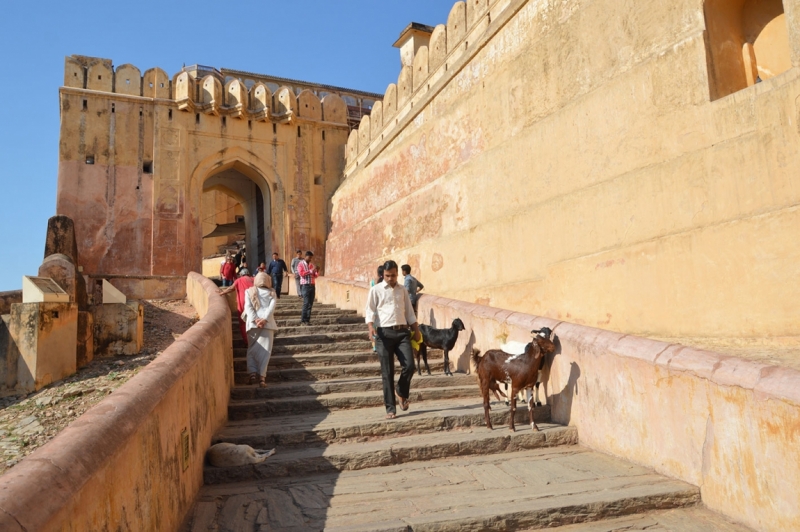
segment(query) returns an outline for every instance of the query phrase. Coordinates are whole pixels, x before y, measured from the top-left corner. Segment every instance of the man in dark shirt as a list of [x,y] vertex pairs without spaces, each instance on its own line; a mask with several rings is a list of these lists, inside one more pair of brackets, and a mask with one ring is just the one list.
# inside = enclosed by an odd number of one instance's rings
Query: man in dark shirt
[[279,257],[278,253],[273,253],[273,259],[267,268],[267,274],[271,276],[274,288],[277,294],[277,298],[280,298],[282,283],[284,272],[289,272],[286,263],[281,259]]

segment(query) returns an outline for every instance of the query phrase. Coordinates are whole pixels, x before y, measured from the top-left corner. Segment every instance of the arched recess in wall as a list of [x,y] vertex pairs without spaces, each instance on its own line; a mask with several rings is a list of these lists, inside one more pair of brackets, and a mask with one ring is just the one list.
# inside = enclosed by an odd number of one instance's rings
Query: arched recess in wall
[[263,261],[270,256],[275,245],[281,246],[284,242],[285,230],[282,211],[284,203],[282,189],[278,187],[278,178],[272,171],[272,166],[245,150],[237,147],[232,147],[216,153],[204,159],[193,171],[189,186],[190,202],[192,211],[191,219],[187,220],[186,235],[192,254],[190,262],[198,268],[202,261],[203,237],[203,224],[202,199],[205,192],[215,190],[224,192],[242,204],[244,212],[249,264],[256,260]]
[[782,0],[705,0],[704,7],[706,26],[706,43],[708,60],[711,100],[720,98],[787,71],[792,66],[788,29]]

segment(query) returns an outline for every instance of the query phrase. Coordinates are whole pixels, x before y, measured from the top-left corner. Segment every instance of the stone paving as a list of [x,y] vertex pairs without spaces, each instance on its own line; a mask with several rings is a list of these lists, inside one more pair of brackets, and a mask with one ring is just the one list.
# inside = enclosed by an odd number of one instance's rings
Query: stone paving
[[[681,530],[680,523],[691,523],[693,530],[745,531],[701,507],[698,487],[656,474],[651,470],[580,447],[576,428],[551,424],[548,406],[536,408],[535,417],[542,430],[534,433],[527,424],[526,408],[517,409],[518,432],[507,431],[508,410],[502,402],[493,405],[492,415],[495,431],[486,430],[477,382],[469,375],[442,376],[441,352],[431,351],[433,375],[414,377],[410,409],[391,422],[384,419],[378,361],[365,338],[365,325],[356,315],[321,305],[312,316],[313,327],[299,327],[299,303],[295,298],[283,298],[279,308],[280,328],[266,389],[238,384],[232,390],[228,424],[214,439],[278,451],[263,464],[224,468],[206,467],[203,488],[186,523],[185,531],[374,531],[521,530],[558,527],[562,530]],[[244,348],[234,332],[236,383],[244,382]]]

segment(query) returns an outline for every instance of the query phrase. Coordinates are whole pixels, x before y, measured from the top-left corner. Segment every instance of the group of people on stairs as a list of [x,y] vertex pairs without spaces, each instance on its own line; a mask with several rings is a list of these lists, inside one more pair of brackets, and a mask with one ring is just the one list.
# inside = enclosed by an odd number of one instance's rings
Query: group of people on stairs
[[[248,384],[258,384],[262,387],[266,387],[266,374],[273,347],[275,333],[278,329],[274,314],[283,278],[283,273],[287,271],[285,262],[279,258],[278,253],[273,253],[273,260],[265,272],[260,266],[258,273],[252,278],[247,268],[241,268],[237,279],[229,284],[223,283],[222,295],[236,291],[240,333],[247,347],[247,358]],[[309,325],[315,294],[315,281],[319,273],[313,262],[313,252],[307,251],[303,260],[302,252],[298,249],[296,259],[292,261],[292,273],[295,277],[300,288],[299,293],[303,300],[301,325]]]

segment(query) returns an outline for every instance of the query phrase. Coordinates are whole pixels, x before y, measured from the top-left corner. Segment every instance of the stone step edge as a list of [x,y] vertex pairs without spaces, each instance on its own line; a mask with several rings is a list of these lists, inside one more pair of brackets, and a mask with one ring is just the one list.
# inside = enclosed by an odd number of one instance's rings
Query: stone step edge
[[[351,386],[358,389],[352,391],[381,391],[381,377],[363,377],[322,380],[289,381],[273,383],[266,388],[262,388],[252,385],[234,385],[231,389],[231,400],[259,399],[274,395],[287,396],[320,396],[332,393],[345,393],[330,391]],[[451,378],[442,375],[432,376],[415,376],[414,382],[414,388],[425,389],[440,387],[440,381],[448,383],[448,386],[475,386],[477,390],[478,383],[476,379],[470,375],[464,374],[457,374]]]
[[602,524],[608,519],[640,514],[655,510],[665,510],[694,507],[701,504],[700,488],[677,481],[666,479],[650,486],[648,494],[635,494],[635,487],[623,486],[612,490],[562,495],[547,499],[558,504],[542,508],[539,500],[521,501],[500,506],[494,505],[455,512],[444,511],[429,515],[354,525],[326,526],[324,532],[405,532],[411,530],[415,532],[434,532],[472,530],[506,530],[529,531],[576,524],[597,523],[597,530],[606,530]]
[[[280,404],[296,402],[317,401],[334,401],[349,398],[355,399],[372,398],[382,398],[382,390],[371,390],[360,392],[337,392],[320,395],[302,395],[290,396],[279,398],[261,398],[244,400],[240,399],[236,400],[232,399],[229,404],[230,407],[244,408],[250,406],[259,406],[265,404]],[[480,392],[476,386],[460,385],[458,386],[442,387],[420,388],[411,390],[411,402],[416,403],[424,401],[424,393],[432,393],[437,391],[452,390],[460,390],[466,392]]]
[[[204,484],[217,484],[295,476],[305,476],[323,473],[350,471],[458,456],[508,453],[518,451],[578,444],[578,433],[576,427],[548,426],[543,425],[541,431],[521,430],[513,433],[504,428],[486,432],[485,437],[466,438],[461,442],[432,442],[429,433],[412,435],[399,442],[397,438],[378,440],[387,447],[379,450],[369,449],[363,452],[363,442],[331,444],[325,447],[316,447],[321,450],[318,456],[308,456],[310,447],[287,451],[284,455],[279,452],[261,464],[219,468],[208,465],[204,467]],[[323,454],[326,449],[330,454]]]
[[[365,411],[358,421],[331,426],[299,427],[263,432],[264,420],[230,420],[227,425],[215,434],[213,441],[252,445],[256,448],[270,448],[276,446],[327,445],[356,440],[377,440],[463,429],[478,429],[487,431],[482,405],[470,405],[467,412],[447,413],[454,409],[461,410],[460,400],[445,400],[438,402],[443,405],[454,402],[453,409],[438,410],[422,411],[420,416],[402,414],[390,423],[383,419],[384,413],[381,407],[374,407],[376,415]],[[489,411],[495,430],[504,429],[508,434],[509,408]],[[294,421],[314,414],[298,413],[292,415],[280,414],[271,418],[272,426],[284,427],[292,425]],[[534,418],[538,424],[551,423],[551,406],[545,405],[534,409]],[[527,427],[529,417],[527,405],[517,409],[515,420],[518,428]]]

